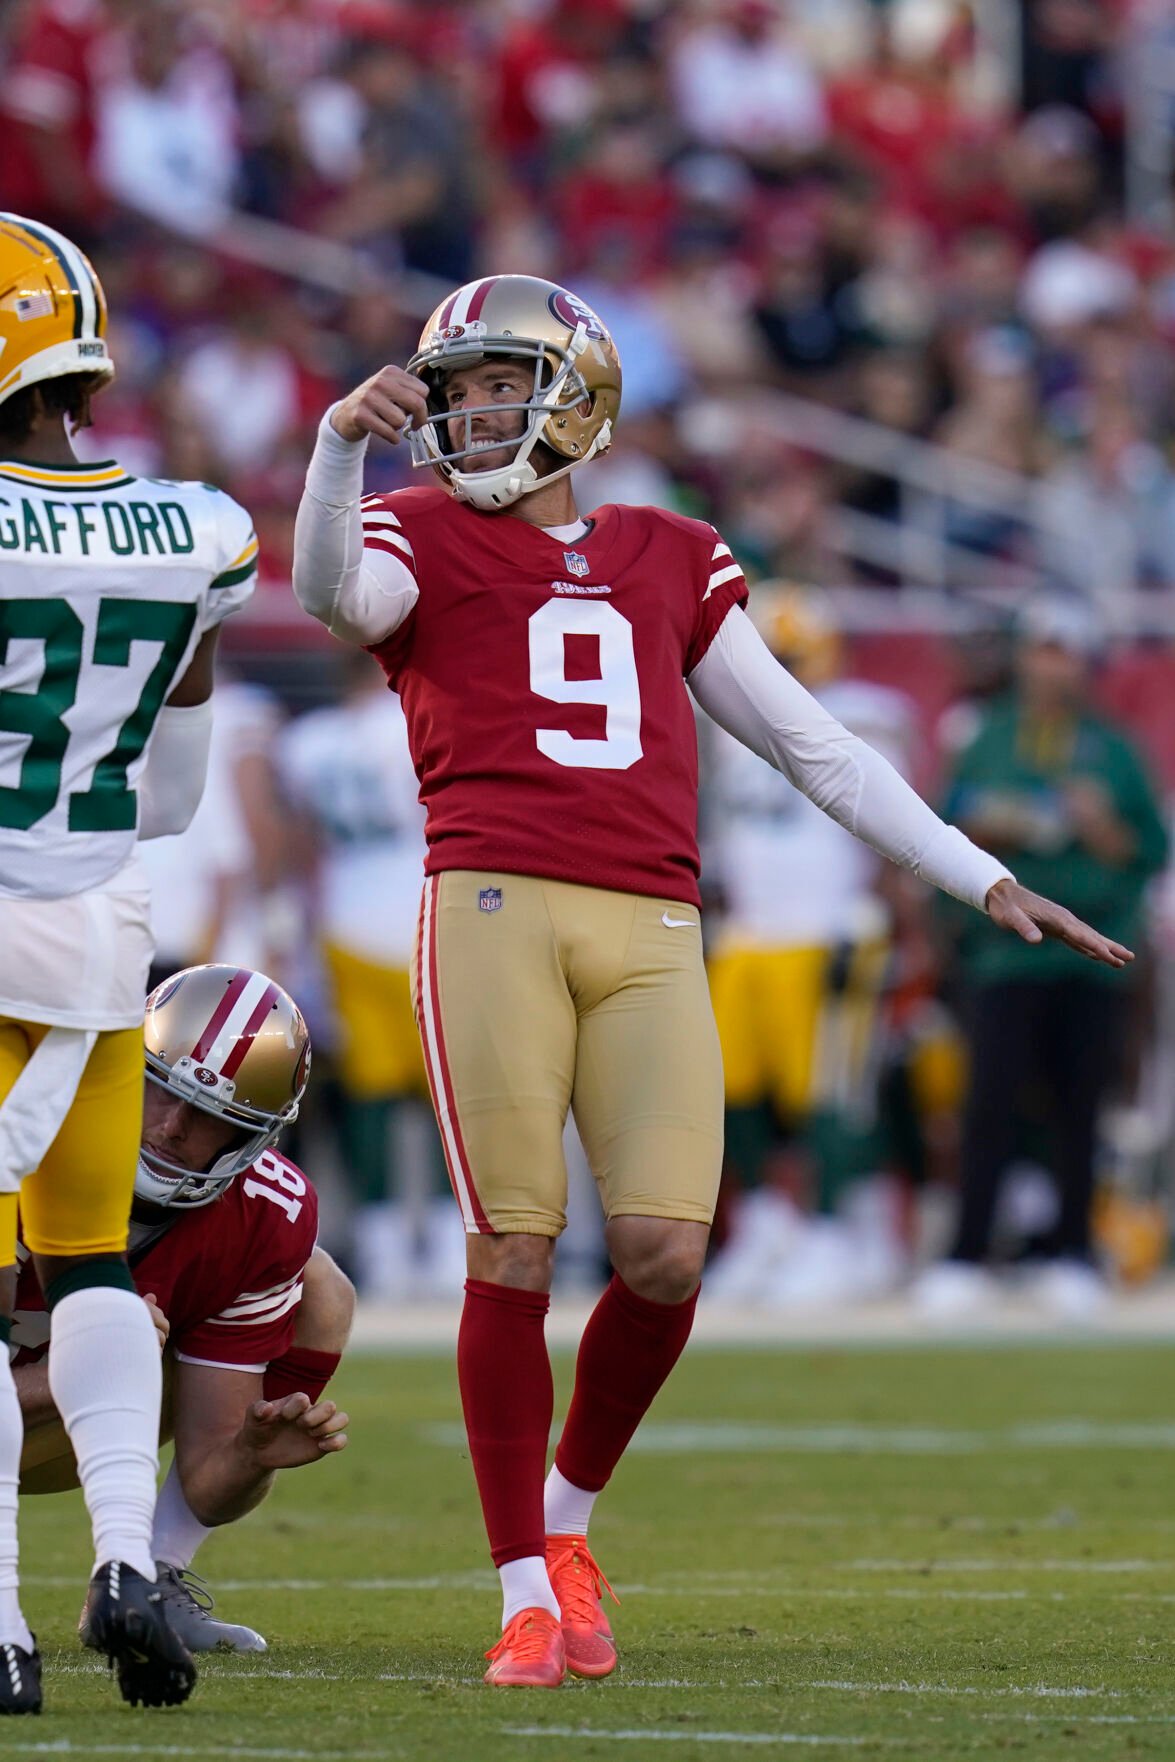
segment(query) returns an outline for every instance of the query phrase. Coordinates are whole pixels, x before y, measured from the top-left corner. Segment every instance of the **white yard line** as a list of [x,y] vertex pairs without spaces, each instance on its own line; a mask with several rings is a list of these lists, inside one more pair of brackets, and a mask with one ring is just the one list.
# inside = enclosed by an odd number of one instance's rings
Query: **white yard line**
[[225,1746],[205,1747],[126,1743],[108,1744],[93,1744],[63,1738],[42,1742],[19,1740],[11,1746],[0,1740],[0,1755],[36,1756],[91,1756],[104,1755],[120,1757],[218,1757],[223,1762],[232,1762],[232,1758],[268,1759],[272,1762],[387,1762],[387,1751],[373,1751],[272,1748]]
[[799,1686],[809,1689],[851,1693],[891,1693],[924,1696],[935,1695],[991,1698],[1010,1697],[1073,1699],[1094,1698],[1122,1698],[1124,1692],[1100,1687],[1052,1687],[1041,1684],[997,1687],[965,1686],[906,1682],[809,1681]]
[[[618,1581],[617,1588],[622,1597],[650,1597],[701,1601],[772,1597],[782,1605],[811,1601],[852,1601],[870,1599],[917,1602],[997,1603],[1042,1600],[1061,1603],[1068,1600],[1068,1592],[1044,1587],[984,1589],[925,1585],[873,1587],[795,1585],[782,1578],[765,1580],[748,1575],[732,1583],[631,1584]],[[217,1593],[261,1595],[293,1591],[318,1593],[330,1590],[365,1596],[463,1589],[491,1592],[495,1587],[488,1574],[457,1575],[415,1579],[216,1580]],[[1145,1591],[1107,1591],[1102,1594],[1108,1602],[1175,1604],[1175,1592]],[[31,1574],[22,1581],[29,1588],[75,1587],[77,1578]],[[871,1569],[927,1573],[928,1562],[911,1562]],[[1072,1567],[1040,1563],[1029,1570],[1098,1570],[1095,1564],[1073,1563]],[[950,1562],[928,1563],[937,1572],[977,1570]],[[993,1563],[981,1570],[1005,1570],[1011,1574],[1030,1569],[1010,1563]],[[1111,1569],[1122,1572],[1135,1569],[1119,1563]]]
[[616,1729],[580,1726],[502,1727],[503,1734],[518,1737],[553,1738],[588,1740],[663,1742],[687,1742],[697,1744],[755,1746],[859,1746],[867,1742],[875,1746],[879,1740],[857,1736],[845,1737],[820,1734],[777,1733],[714,1732],[656,1729]]
[[1156,1561],[1133,1559],[1104,1561],[1052,1559],[1035,1560],[1015,1559],[987,1559],[967,1557],[935,1557],[931,1558],[863,1558],[835,1564],[834,1570],[845,1573],[880,1574],[932,1573],[937,1574],[982,1575],[998,1573],[1012,1578],[1027,1573],[1045,1573],[1131,1575],[1159,1572],[1175,1572],[1175,1561]]
[[1091,1715],[1067,1713],[1047,1714],[1018,1714],[982,1713],[977,1716],[985,1720],[1021,1723],[1041,1724],[1061,1722],[1065,1725],[1114,1726],[1175,1725],[1175,1715]]
[[[628,1448],[636,1454],[694,1455],[705,1454],[831,1454],[943,1456],[1001,1453],[1011,1450],[1076,1449],[1175,1450],[1175,1425],[1165,1421],[1105,1425],[1079,1418],[987,1430],[952,1429],[922,1426],[871,1426],[845,1422],[817,1427],[780,1426],[753,1422],[648,1422],[638,1430]],[[426,1444],[451,1449],[466,1448],[465,1429],[457,1422],[447,1422],[420,1427],[417,1434]]]

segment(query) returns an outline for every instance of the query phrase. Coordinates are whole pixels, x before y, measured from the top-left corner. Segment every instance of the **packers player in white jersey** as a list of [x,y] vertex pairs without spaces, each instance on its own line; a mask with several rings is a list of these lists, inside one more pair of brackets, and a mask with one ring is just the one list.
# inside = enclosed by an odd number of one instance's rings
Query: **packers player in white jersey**
[[[92,1642],[117,1668],[123,1698],[153,1706],[186,1700],[196,1677],[190,1656],[166,1620],[150,1551],[162,1379],[155,1331],[126,1266],[125,1247],[141,1130],[141,1021],[150,950],[147,890],[135,854],[136,839],[181,831],[199,803],[208,756],[213,658],[219,623],[248,597],[255,580],[257,544],[248,515],[224,494],[200,484],[137,480],[115,463],[82,464],[69,437],[88,422],[90,401],[115,372],[105,344],[106,301],[90,263],[66,238],[35,221],[0,212],[0,1337],[7,1338],[15,1282],[17,1207],[51,1313],[50,1388],[70,1435],[93,1528],[96,1560],[90,1595]],[[16,1503],[22,1423],[6,1354],[0,1353],[0,1714],[40,1711],[40,1661],[17,1597]]]

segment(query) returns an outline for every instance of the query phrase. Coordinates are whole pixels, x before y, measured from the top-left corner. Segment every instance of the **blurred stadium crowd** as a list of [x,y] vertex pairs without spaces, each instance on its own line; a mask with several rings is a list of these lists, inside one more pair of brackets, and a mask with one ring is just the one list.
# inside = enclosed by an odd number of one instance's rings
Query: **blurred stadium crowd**
[[[167,965],[215,953],[276,968],[317,1013],[323,1071],[318,1131],[334,1130],[351,1189],[335,1228],[370,1294],[453,1278],[452,1220],[430,1203],[432,1153],[403,979],[413,927],[420,824],[395,705],[296,614],[288,586],[293,517],[316,422],[332,398],[388,360],[404,361],[443,289],[490,268],[568,281],[612,326],[626,373],[618,443],[582,473],[580,502],[649,501],[712,519],[757,583],[751,607],[782,658],[971,829],[1077,909],[1121,922],[1145,956],[1113,1001],[1065,965],[997,972],[967,932],[799,809],[781,782],[705,735],[704,833],[716,1001],[729,1071],[731,1169],[726,1249],[711,1284],[735,1299],[779,1304],[877,1294],[910,1270],[912,1189],[970,1194],[959,1228],[920,1204],[922,1242],[976,1272],[994,1244],[1068,1269],[1048,1290],[1059,1310],[1086,1314],[1099,1295],[1088,1269],[1090,1198],[1076,1113],[1097,1156],[1097,1250],[1124,1279],[1143,1277],[1163,1262],[1175,1100],[1168,1077],[1175,910],[1163,829],[1175,780],[1174,242],[1166,148],[1175,95],[1139,98],[1139,48],[1175,56],[1175,24],[1147,0],[124,0],[9,0],[0,6],[0,205],[56,224],[90,251],[107,288],[118,377],[81,444],[146,475],[208,478],[256,514],[264,588],[232,639],[239,679],[223,689],[213,781],[198,826],[161,862],[160,957]],[[407,459],[379,449],[368,487],[406,482]],[[972,1279],[922,1291],[932,1309],[984,1295]],[[977,1137],[1014,1166],[999,1197]],[[993,1009],[993,988],[1024,983],[1036,992]],[[1013,1056],[1007,1021],[1034,1024]]]

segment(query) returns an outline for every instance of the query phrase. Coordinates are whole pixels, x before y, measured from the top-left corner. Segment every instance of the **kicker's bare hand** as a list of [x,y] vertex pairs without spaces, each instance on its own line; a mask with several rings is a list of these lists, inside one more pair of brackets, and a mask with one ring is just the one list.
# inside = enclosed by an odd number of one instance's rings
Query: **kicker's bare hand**
[[428,415],[426,390],[421,380],[403,368],[389,365],[361,384],[343,399],[331,415],[331,424],[342,438],[355,443],[368,435],[374,435],[396,445],[411,422],[422,422]]
[[986,900],[988,914],[999,927],[1014,932],[1028,943],[1038,943],[1046,937],[1060,941],[1090,959],[1119,969],[1135,959],[1132,951],[1102,935],[1059,904],[1032,892],[1011,880],[1005,879],[998,882],[989,890]]

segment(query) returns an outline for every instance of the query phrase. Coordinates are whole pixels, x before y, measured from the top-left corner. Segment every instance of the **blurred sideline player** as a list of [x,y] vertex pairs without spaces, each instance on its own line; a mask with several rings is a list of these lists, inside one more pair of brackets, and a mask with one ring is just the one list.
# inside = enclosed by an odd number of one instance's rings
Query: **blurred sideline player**
[[[130,1264],[137,1289],[152,1308],[166,1356],[163,1442],[174,1436],[176,1452],[156,1508],[152,1549],[170,1621],[190,1650],[265,1651],[265,1641],[250,1629],[216,1621],[208,1595],[184,1575],[210,1528],[239,1520],[267,1495],[276,1470],[314,1462],[345,1447],[347,1416],[320,1398],[342,1356],[354,1311],[351,1284],[316,1243],[319,1204],[312,1184],[274,1145],[297,1114],[309,1071],[309,1035],[293,999],[263,974],[227,966],[204,966],[172,976],[146,1000],[144,1128],[130,1228]],[[77,1485],[76,1467],[45,1376],[47,1318],[32,1262],[23,1249],[12,1335],[14,1375],[26,1426],[21,1491],[54,1492]],[[261,1024],[251,1036],[241,1031],[265,1006]]]
[[[713,1297],[773,1301],[861,1294],[898,1273],[896,1245],[881,1215],[863,1233],[835,1214],[853,1178],[871,1173],[882,990],[889,958],[888,911],[878,892],[878,858],[740,742],[719,731],[713,747],[714,845],[724,912],[708,970],[726,1077],[726,1157],[747,1192],[735,1215],[731,1240],[710,1269],[706,1287]],[[770,650],[833,717],[907,773],[912,732],[910,703],[898,691],[842,675],[843,643],[835,624],[816,596],[779,583],[761,583],[752,593],[750,613]],[[800,1136],[816,1157],[818,1219],[806,1225],[789,1198],[763,1182],[767,1158],[780,1126]],[[885,1197],[859,1190],[850,1205]]]
[[[571,292],[532,276],[492,276],[457,290],[431,316],[408,370],[389,365],[331,408],[321,426],[296,524],[294,587],[301,603],[341,638],[371,647],[403,701],[429,840],[414,986],[428,1072],[469,1245],[457,1363],[470,1450],[503,1596],[503,1636],[490,1653],[489,1683],[557,1687],[566,1672],[602,1677],[617,1659],[586,1534],[593,1504],[685,1345],[692,1323],[722,1162],[722,1072],[702,956],[698,903],[697,742],[686,682],[704,709],[863,838],[1034,941],[1043,926],[1115,966],[1130,958],[1060,908],[1019,888],[1004,867],[940,821],[883,760],[842,728],[776,662],[745,615],[743,574],[713,526],[653,508],[607,506],[580,518],[568,474],[608,447],[620,404],[620,366],[605,324]],[[565,1224],[564,1120],[571,1107],[601,1194],[614,1277],[589,1320],[579,1350],[573,1399],[543,1496],[554,1391],[544,1334],[556,1238]],[[410,425],[413,455],[445,484],[362,498],[363,459],[370,434],[396,443]]]
[[[409,971],[425,851],[424,821],[402,708],[371,657],[356,649],[345,657],[341,702],[299,717],[284,731],[277,765],[290,803],[305,817],[312,854],[311,914],[325,969],[336,1037],[335,1067],[342,1098],[340,1124],[346,1174],[358,1206],[354,1222],[355,1266],[362,1295],[385,1300],[421,1294],[434,1260],[437,1274],[452,1260],[454,1231],[459,1264],[465,1259],[460,1225],[448,1196],[424,1219],[409,1215],[402,1196],[389,1196],[389,1170],[405,1137],[398,1129],[406,1114],[427,1110],[427,1143],[438,1166],[441,1158],[413,1010]],[[416,1223],[422,1222],[424,1259],[417,1263]]]
[[[197,807],[206,771],[216,627],[253,592],[258,546],[248,514],[225,495],[204,485],[136,480],[114,462],[79,463],[69,433],[88,423],[90,399],[114,374],[105,343],[106,302],[90,264],[67,239],[31,221],[0,214],[0,1270],[0,1334],[7,1335],[15,1290],[17,1206],[51,1315],[48,1380],[72,1442],[94,1534],[91,1643],[117,1664],[123,1697],[153,1705],[186,1699],[196,1677],[190,1656],[167,1624],[150,1548],[162,1382],[157,1341],[126,1264],[127,1227],[142,1120],[141,1011],[151,953],[147,891],[135,854],[135,839],[180,831]],[[39,1659],[18,1604],[15,1509],[22,1420],[7,1367],[0,1388],[0,1711],[36,1712],[41,1700]]]
[[204,795],[190,825],[179,836],[151,841],[141,853],[151,886],[151,926],[156,949],[151,976],[153,986],[180,968],[215,960],[256,967],[288,981],[287,969],[298,923],[288,890],[289,840],[274,775],[274,754],[281,724],[279,708],[271,694],[218,668],[215,690],[216,709]]

